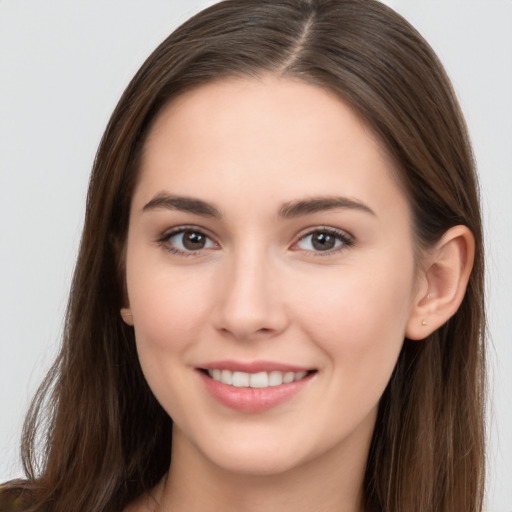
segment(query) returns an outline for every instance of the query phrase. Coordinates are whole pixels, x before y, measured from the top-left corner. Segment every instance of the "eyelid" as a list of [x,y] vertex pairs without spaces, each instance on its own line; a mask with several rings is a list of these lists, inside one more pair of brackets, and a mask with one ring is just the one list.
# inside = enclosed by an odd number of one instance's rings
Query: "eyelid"
[[[355,237],[346,231],[341,229],[330,226],[317,226],[313,227],[307,228],[298,235],[296,240],[292,245],[291,249],[295,251],[300,251],[310,253],[315,256],[329,256],[345,250],[351,247],[355,244]],[[316,233],[325,233],[335,237],[342,242],[341,246],[323,251],[318,251],[298,248],[294,248],[298,243],[306,238],[306,237],[314,235]]]
[[[328,256],[347,249],[355,244],[355,237],[345,230],[329,226],[316,226],[309,227],[301,231],[298,235],[290,248],[294,251],[299,251],[309,253],[315,256]],[[186,256],[200,256],[206,251],[215,250],[219,249],[220,245],[215,238],[205,229],[196,225],[181,225],[165,230],[155,241],[169,252],[175,254]],[[189,231],[191,231],[199,233],[209,239],[216,247],[203,248],[196,250],[182,250],[174,246],[169,245],[169,239],[175,235]],[[342,242],[340,246],[330,249],[324,251],[303,249],[296,247],[298,243],[308,237],[316,233],[325,233],[335,237]]]
[[[213,236],[206,230],[196,225],[181,225],[165,230],[156,240],[156,242],[169,252],[175,254],[182,256],[199,256],[204,254],[204,251],[208,251],[213,249],[217,250],[220,246]],[[215,244],[215,248],[204,248],[196,250],[183,250],[169,244],[170,238],[179,234],[191,231],[203,235]]]

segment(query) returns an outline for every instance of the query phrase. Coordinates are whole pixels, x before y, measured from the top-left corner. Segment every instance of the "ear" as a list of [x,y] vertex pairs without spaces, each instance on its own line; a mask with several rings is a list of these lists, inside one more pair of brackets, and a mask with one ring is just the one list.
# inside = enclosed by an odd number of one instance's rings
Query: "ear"
[[123,320],[126,324],[132,326],[134,325],[133,320],[133,318],[131,310],[129,307],[124,307],[120,309],[120,313]]
[[458,309],[464,297],[470,274],[473,266],[475,247],[474,237],[467,226],[458,225],[449,229],[431,251],[424,256],[418,289],[406,328],[406,337],[413,340],[420,340],[425,338],[449,320]]
[[[116,262],[117,283],[121,290],[120,289],[123,299],[123,304],[129,303],[128,298],[126,279],[125,260],[126,262],[126,243],[121,241],[118,236],[111,235],[109,239]],[[120,312],[123,321],[128,325],[133,326],[133,319],[130,307],[121,307]]]

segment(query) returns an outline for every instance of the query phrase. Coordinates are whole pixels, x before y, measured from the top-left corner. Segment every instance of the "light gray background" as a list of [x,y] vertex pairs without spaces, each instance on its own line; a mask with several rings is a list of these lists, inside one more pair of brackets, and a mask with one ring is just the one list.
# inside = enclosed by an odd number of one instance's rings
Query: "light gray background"
[[[17,452],[22,420],[30,398],[54,356],[59,339],[69,283],[79,242],[88,175],[103,129],[122,91],[145,57],[171,30],[198,9],[214,2],[195,0],[0,0],[0,482],[21,474]],[[386,1],[414,24],[433,46],[447,67],[467,118],[480,171],[488,262],[488,314],[492,346],[489,356],[491,367],[489,414],[488,512],[512,512],[512,111],[512,0],[390,0]]]

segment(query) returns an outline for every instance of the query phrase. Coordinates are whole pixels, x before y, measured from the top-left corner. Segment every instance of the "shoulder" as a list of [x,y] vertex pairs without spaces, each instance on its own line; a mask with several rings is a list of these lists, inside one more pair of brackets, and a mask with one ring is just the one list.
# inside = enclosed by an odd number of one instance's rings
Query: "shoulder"
[[0,512],[21,512],[29,507],[31,501],[29,492],[21,486],[9,485],[0,485]]

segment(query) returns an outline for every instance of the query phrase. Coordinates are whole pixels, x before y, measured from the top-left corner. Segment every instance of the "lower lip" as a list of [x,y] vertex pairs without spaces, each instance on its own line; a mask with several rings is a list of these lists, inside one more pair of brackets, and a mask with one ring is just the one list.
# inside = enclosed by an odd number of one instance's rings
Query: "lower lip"
[[266,411],[275,407],[289,400],[301,391],[309,382],[314,375],[312,372],[302,379],[286,384],[264,388],[236,387],[222,383],[213,379],[201,371],[198,371],[210,395],[221,404],[229,408],[243,412],[253,413]]

